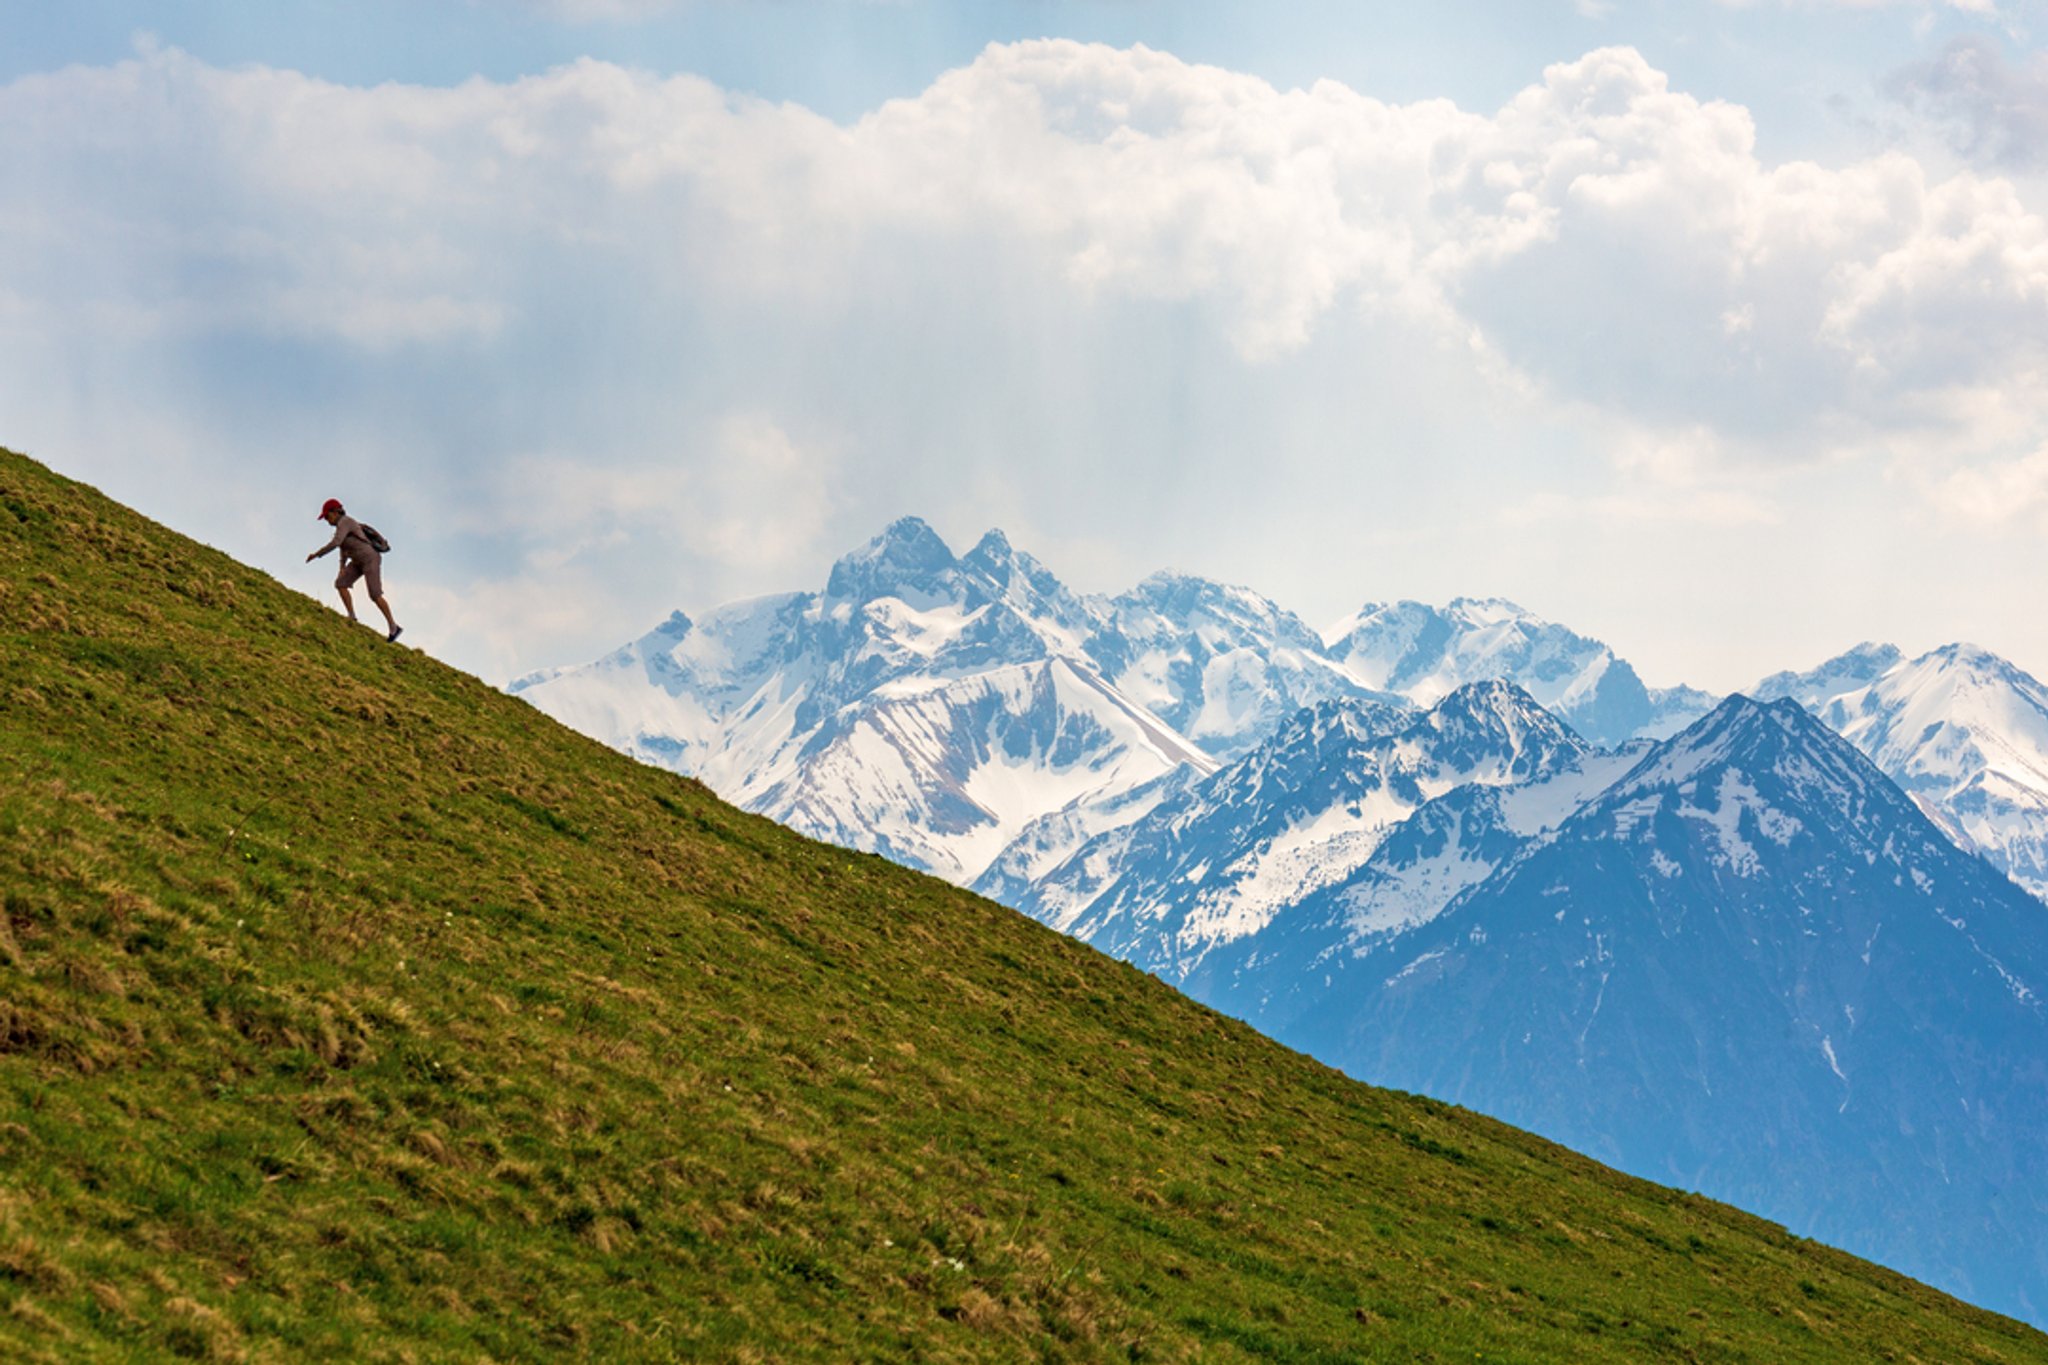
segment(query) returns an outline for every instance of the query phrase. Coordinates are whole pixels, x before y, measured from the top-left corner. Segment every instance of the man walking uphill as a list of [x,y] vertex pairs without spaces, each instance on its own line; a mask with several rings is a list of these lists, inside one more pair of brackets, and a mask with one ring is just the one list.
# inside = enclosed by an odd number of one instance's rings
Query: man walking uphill
[[363,581],[371,600],[382,613],[388,624],[387,641],[396,642],[402,632],[384,595],[381,577],[381,553],[371,531],[346,514],[342,502],[330,497],[323,505],[318,519],[328,522],[335,530],[328,544],[306,556],[308,563],[338,548],[341,553],[341,568],[335,582],[350,622],[358,620],[349,588],[359,579]]

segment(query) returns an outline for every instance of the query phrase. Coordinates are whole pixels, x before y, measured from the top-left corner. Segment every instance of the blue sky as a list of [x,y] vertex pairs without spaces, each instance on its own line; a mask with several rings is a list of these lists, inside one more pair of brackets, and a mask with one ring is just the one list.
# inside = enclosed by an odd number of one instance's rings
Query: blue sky
[[75,0],[65,6],[17,5],[0,59],[0,78],[130,56],[138,33],[150,33],[217,64],[274,64],[352,85],[396,81],[446,86],[474,75],[502,81],[587,56],[661,72],[701,74],[725,88],[851,120],[889,98],[916,96],[939,72],[968,63],[986,44],[1053,36],[1124,46],[1140,43],[1293,87],[1329,78],[1390,99],[1451,98],[1467,108],[1490,109],[1527,85],[1540,66],[1606,43],[1634,44],[1684,88],[1768,111],[1761,133],[1772,155],[1810,155],[1864,136],[1841,103],[1869,102],[1873,76],[1909,63],[1956,34],[1990,32],[2025,41],[2024,15],[2010,4],[1993,16],[1948,4],[1648,4],[1575,6],[1568,0],[1442,0],[1435,4],[1294,3],[1277,9],[1231,3],[1160,3],[1153,0],[947,4],[876,0],[582,4],[483,0],[368,0],[250,6],[210,0]]
[[0,70],[0,438],[316,593],[311,508],[335,492],[394,536],[393,600],[422,645],[491,679],[596,654],[680,608],[822,582],[830,560],[900,513],[921,513],[961,548],[994,524],[1081,588],[1114,591],[1168,564],[1257,587],[1319,626],[1369,600],[1499,594],[1608,640],[1652,681],[1730,688],[1875,636],[1915,650],[1967,637],[2048,674],[2048,410],[2048,76],[2037,1],[1374,5],[769,3],[476,0],[264,5],[79,3],[8,6]]

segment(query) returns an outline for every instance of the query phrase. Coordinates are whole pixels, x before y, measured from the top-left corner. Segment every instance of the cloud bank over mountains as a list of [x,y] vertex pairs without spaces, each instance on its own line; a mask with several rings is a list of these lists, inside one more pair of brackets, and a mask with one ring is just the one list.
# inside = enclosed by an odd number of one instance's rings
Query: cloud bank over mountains
[[[1085,561],[1116,529],[1105,516],[1067,526],[1059,499],[1016,489],[1018,460],[1044,457],[1049,476],[1093,471],[1115,503],[1173,476],[1200,492],[1167,510],[1200,519],[1265,437],[1288,496],[1344,503],[1406,471],[1425,441],[1496,448],[1482,463],[1555,462],[1600,486],[1550,490],[1586,516],[1771,523],[1785,471],[1861,459],[1927,489],[1959,522],[2009,523],[2012,503],[1984,490],[2035,487],[2048,424],[2032,401],[2048,373],[2048,223],[2023,182],[1885,152],[1836,166],[1762,162],[1748,110],[1683,92],[1637,50],[1607,47],[1556,65],[1490,114],[1435,100],[1391,104],[1330,80],[1295,90],[1153,50],[1051,40],[1006,44],[853,122],[590,59],[515,81],[355,88],[267,67],[223,68],[153,44],[116,66],[67,68],[0,86],[0,167],[18,192],[0,227],[0,351],[20,378],[3,393],[47,443],[121,431],[106,391],[138,374],[200,477],[226,475],[263,441],[304,441],[309,465],[349,458],[369,477],[403,478],[425,507],[517,505],[542,491],[549,518],[501,517],[524,573],[619,581],[603,547],[646,548],[648,507],[667,500],[690,525],[689,548],[652,556],[666,581],[705,580],[707,599],[804,570],[877,512],[860,499],[882,483],[936,489],[939,512],[1010,500],[1007,519]],[[773,451],[776,487],[806,489],[795,532],[764,535],[727,470],[748,448]],[[223,415],[206,390],[261,381],[280,355],[279,413]],[[1523,526],[1549,515],[1527,487],[1483,515]],[[1929,99],[1962,99],[1954,56],[1914,79]],[[433,609],[452,613],[465,594],[451,561]],[[1220,391],[1213,423],[1184,387]],[[1364,420],[1383,451],[1356,456]]]

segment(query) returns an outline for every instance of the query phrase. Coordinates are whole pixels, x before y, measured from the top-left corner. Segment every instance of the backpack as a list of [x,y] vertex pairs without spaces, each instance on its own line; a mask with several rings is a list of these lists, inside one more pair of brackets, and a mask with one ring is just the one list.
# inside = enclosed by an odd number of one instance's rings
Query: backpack
[[369,543],[380,555],[389,552],[391,548],[389,541],[378,531],[373,527],[367,524],[360,524],[361,533]]

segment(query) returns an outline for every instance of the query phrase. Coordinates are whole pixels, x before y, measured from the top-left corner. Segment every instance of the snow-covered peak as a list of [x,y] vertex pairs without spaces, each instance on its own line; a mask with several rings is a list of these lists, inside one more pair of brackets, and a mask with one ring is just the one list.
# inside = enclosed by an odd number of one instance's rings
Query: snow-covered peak
[[1204,635],[1207,643],[1238,642],[1249,636],[1263,636],[1314,649],[1320,641],[1297,617],[1253,590],[1169,569],[1149,575],[1130,591],[1114,600],[1125,616],[1153,618],[1136,624],[1185,629]]
[[1753,698],[1766,701],[1790,697],[1811,708],[1817,708],[1834,696],[1868,685],[1900,662],[1904,656],[1896,645],[1865,641],[1805,672],[1781,671],[1763,679],[1748,691]]
[[[1375,672],[1384,685],[1393,665],[1440,616],[1436,609],[1423,603],[1406,599],[1391,603],[1367,602],[1356,612],[1332,624],[1322,635],[1327,646],[1335,655],[1366,654],[1367,658],[1353,661],[1355,669],[1370,682]],[[1381,664],[1377,669],[1359,666],[1371,663]]]
[[1279,726],[1270,738],[1233,766],[1238,781],[1248,786],[1262,786],[1274,774],[1284,772],[1294,774],[1290,785],[1313,779],[1317,774],[1356,764],[1370,745],[1405,730],[1414,720],[1415,712],[1400,706],[1372,700],[1331,699],[1298,710]]
[[1334,698],[1388,698],[1367,688],[1327,654],[1319,637],[1301,619],[1253,591],[1178,572],[1156,573],[1114,599],[1092,604],[1096,626],[1086,652],[1109,682],[1220,759],[1247,753],[1303,706]]
[[1553,757],[1586,753],[1590,746],[1522,688],[1509,681],[1494,679],[1465,684],[1450,692],[1416,722],[1415,728],[1434,736],[1434,750],[1441,760],[1452,761],[1456,756],[1509,755],[1508,771],[1519,777],[1531,775],[1520,769],[1547,766]]
[[930,598],[947,594],[949,576],[959,564],[938,534],[920,518],[908,515],[890,524],[879,536],[835,562],[828,581],[827,596],[837,600],[866,601],[885,596]]
[[1099,648],[1138,655],[1148,650],[1162,650],[1174,657],[1193,660],[1251,645],[1264,652],[1284,636],[1292,637],[1298,629],[1314,646],[1314,636],[1290,614],[1250,589],[1228,585],[1180,571],[1156,571],[1107,603],[1114,639],[1102,641]]
[[1054,653],[1076,658],[1086,653],[1088,639],[1107,612],[1099,604],[1076,595],[1036,558],[1014,546],[1000,529],[992,529],[959,561],[962,572],[992,599],[1002,603],[1033,625]]
[[1583,734],[1601,744],[1617,744],[1641,733],[1657,733],[1666,708],[1653,699],[1631,667],[1600,642],[1548,621],[1504,598],[1457,598],[1441,609],[1413,601],[1368,605],[1330,631],[1328,650],[1365,686],[1398,692],[1428,706],[1463,683],[1504,678],[1517,684]]
[[1951,674],[1964,675],[2008,685],[2041,690],[2041,684],[2008,660],[1984,647],[1970,642],[1956,642],[1936,648],[1912,663],[1915,668],[1923,666],[1937,667]]
[[2048,901],[2048,687],[1981,645],[1957,642],[1908,660],[1891,645],[1863,644],[1805,674],[1776,674],[1760,686],[1802,702],[1911,794],[1922,810],[1964,848],[1978,853],[2038,897]]
[[[1602,820],[1635,807],[1640,798],[1675,792],[1680,799],[1719,809],[1731,784],[1753,796],[1759,789],[1786,805],[1833,811],[1847,821],[1871,828],[1876,813],[1895,821],[1911,804],[1863,755],[1791,698],[1762,702],[1737,693],[1693,725],[1651,751],[1579,818]],[[1749,803],[1761,811],[1765,797]]]
[[1017,554],[1006,533],[999,528],[990,528],[963,559],[995,563],[1008,561]]
[[1002,530],[991,528],[960,561],[962,568],[980,575],[999,588],[1022,583],[1041,593],[1065,592],[1064,586],[1039,560],[1015,547]]
[[[1164,800],[1128,825],[1093,838],[1040,880],[1022,907],[1112,952],[1143,942],[1148,967],[1185,977],[1216,947],[1257,933],[1285,908],[1298,905],[1360,872],[1383,841],[1426,805],[1456,790],[1517,792],[1514,810],[1493,799],[1483,818],[1506,845],[1553,825],[1615,772],[1611,766],[1565,793],[1532,791],[1546,780],[1581,771],[1594,751],[1513,684],[1489,681],[1458,688],[1426,715],[1397,703],[1357,699],[1332,700],[1299,709],[1265,743],[1208,778]],[[1425,917],[1417,892],[1403,923]]]
[[1868,686],[1830,698],[1821,709],[1821,716],[1913,791],[1928,792],[1959,787],[1981,772],[1993,772],[2048,796],[2048,687],[1996,654],[1975,645],[1957,642],[1893,666]]
[[1648,787],[1680,784],[1735,755],[1751,752],[1791,733],[1794,715],[1806,716],[1796,703],[1783,700],[1765,703],[1739,693],[1732,695],[1690,727],[1650,752],[1641,764],[1616,785],[1611,795],[1621,795]]
[[1488,681],[1461,686],[1425,713],[1368,700],[1329,701],[1298,711],[1263,745],[1214,779],[1209,798],[1221,805],[1268,801],[1276,791],[1299,793],[1309,802],[1355,800],[1354,785],[1374,790],[1384,783],[1409,792],[1409,802],[1470,781],[1492,784],[1519,781],[1567,766],[1589,751],[1590,746],[1513,683]]
[[1510,676],[1527,687],[1531,681],[1559,684],[1597,659],[1603,667],[1614,658],[1605,645],[1547,621],[1506,599],[1459,597],[1441,609],[1413,601],[1367,606],[1337,627],[1329,648],[1368,684],[1406,692],[1428,703],[1462,682]]
[[1540,627],[1550,624],[1513,601],[1500,597],[1479,598],[1461,596],[1453,598],[1447,605],[1445,614],[1474,625],[1496,624],[1511,621],[1525,621]]

